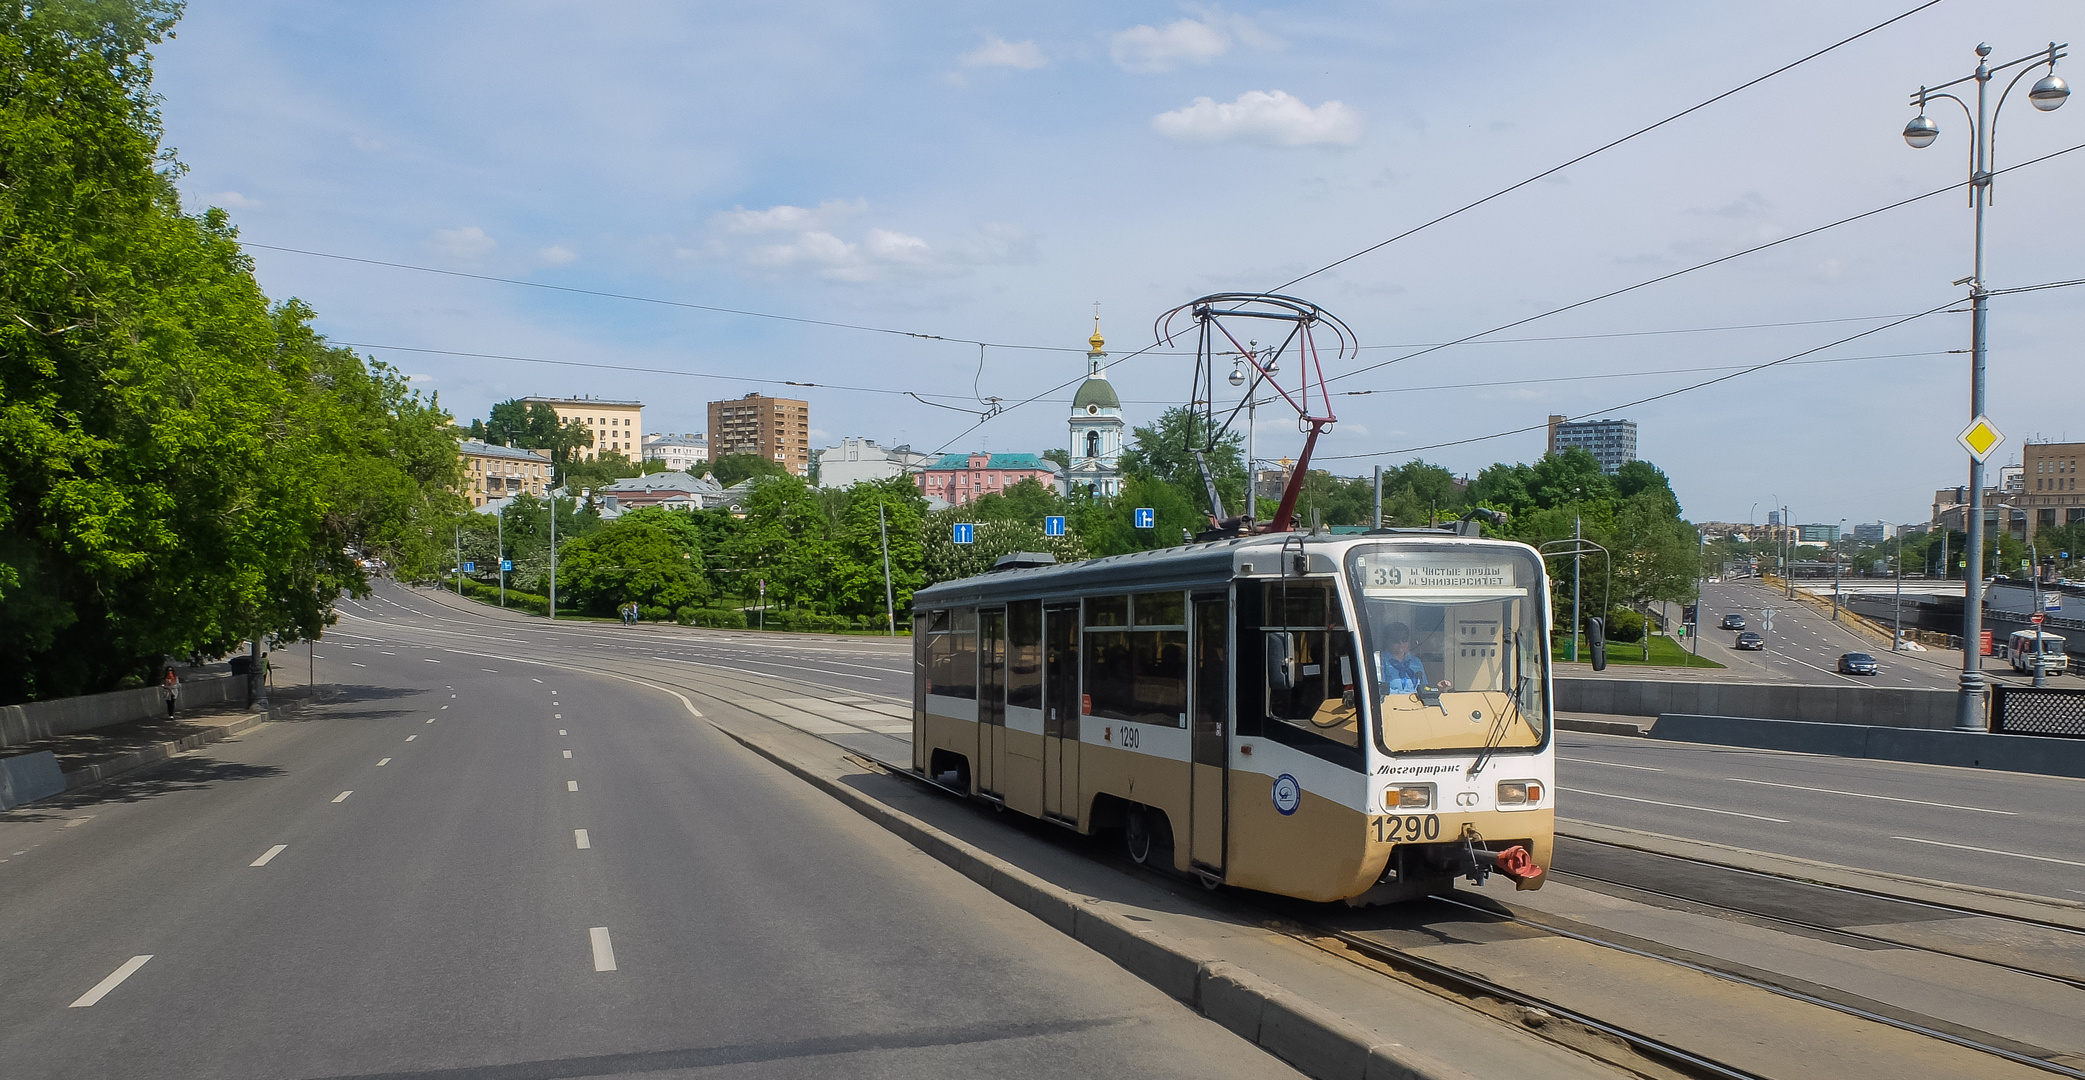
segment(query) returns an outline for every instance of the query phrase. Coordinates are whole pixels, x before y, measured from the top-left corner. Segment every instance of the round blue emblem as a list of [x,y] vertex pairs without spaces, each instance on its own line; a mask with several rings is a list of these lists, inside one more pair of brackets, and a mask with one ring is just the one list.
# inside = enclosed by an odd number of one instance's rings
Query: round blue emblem
[[1282,774],[1273,782],[1271,796],[1276,809],[1285,816],[1294,814],[1300,804],[1302,791],[1300,785],[1292,775]]

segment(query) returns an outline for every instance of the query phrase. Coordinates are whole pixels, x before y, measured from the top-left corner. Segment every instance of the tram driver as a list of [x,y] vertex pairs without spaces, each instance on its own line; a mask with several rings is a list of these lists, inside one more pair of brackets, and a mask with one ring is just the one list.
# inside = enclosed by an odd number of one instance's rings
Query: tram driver
[[1428,684],[1423,661],[1412,652],[1412,631],[1405,622],[1391,622],[1384,629],[1384,646],[1378,653],[1380,692],[1388,694],[1402,694],[1419,693],[1422,689],[1453,690],[1452,684],[1443,678],[1437,686]]

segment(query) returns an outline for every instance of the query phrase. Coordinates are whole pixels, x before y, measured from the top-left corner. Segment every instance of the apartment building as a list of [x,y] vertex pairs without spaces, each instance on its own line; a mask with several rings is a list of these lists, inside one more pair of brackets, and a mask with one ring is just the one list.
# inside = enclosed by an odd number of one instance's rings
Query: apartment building
[[525,403],[546,403],[556,411],[561,425],[577,421],[586,425],[595,440],[593,446],[581,449],[576,455],[579,459],[590,460],[605,452],[616,452],[634,461],[639,460],[642,453],[642,402],[616,401],[590,397],[554,398],[533,396],[522,399]]
[[2027,538],[2031,541],[2040,529],[2060,527],[2085,520],[2085,492],[2079,488],[2079,462],[2085,459],[2085,443],[2028,443],[2023,446],[2019,492],[2011,501],[2026,512]]
[[471,440],[462,440],[458,445],[464,468],[463,496],[475,507],[482,507],[488,501],[526,493],[538,497],[545,497],[552,480],[552,463],[548,451],[537,451],[489,444]]
[[702,433],[652,433],[643,439],[643,460],[664,462],[669,470],[685,472],[695,471],[710,460],[707,438]]
[[1615,475],[1623,464],[1637,459],[1637,426],[1633,421],[1604,419],[1596,421],[1569,422],[1565,416],[1550,415],[1548,421],[1548,453],[1557,453],[1574,446],[1586,449],[1600,464],[1604,474]]
[[808,401],[771,398],[755,392],[738,399],[708,402],[708,443],[712,461],[728,454],[756,454],[780,464],[793,475],[808,476],[811,461],[810,428]]

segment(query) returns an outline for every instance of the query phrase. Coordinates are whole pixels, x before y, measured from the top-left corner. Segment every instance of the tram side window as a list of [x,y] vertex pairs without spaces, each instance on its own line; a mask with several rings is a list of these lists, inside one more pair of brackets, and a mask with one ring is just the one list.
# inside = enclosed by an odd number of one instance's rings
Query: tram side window
[[928,647],[928,693],[942,696],[973,699],[977,696],[976,644],[977,634],[975,609],[966,608],[933,613],[929,628]]
[[1008,642],[1007,705],[1011,707],[1038,709],[1042,708],[1042,606],[1040,600],[1010,602],[1007,607]]
[[1360,746],[1359,714],[1355,689],[1358,675],[1350,632],[1345,629],[1338,604],[1328,585],[1316,583],[1306,586],[1265,582],[1263,602],[1267,668],[1265,715],[1293,732],[1356,748]]
[[1139,594],[1134,598],[1135,626],[1130,625],[1131,598],[1122,596],[1088,598],[1087,603],[1087,628],[1084,634],[1084,684],[1088,702],[1087,714],[1098,717],[1174,727],[1185,726],[1188,666],[1184,593]]

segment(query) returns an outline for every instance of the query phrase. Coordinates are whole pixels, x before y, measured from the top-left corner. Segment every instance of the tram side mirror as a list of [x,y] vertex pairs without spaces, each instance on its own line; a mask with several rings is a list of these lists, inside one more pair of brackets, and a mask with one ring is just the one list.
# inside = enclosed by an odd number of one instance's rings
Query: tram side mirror
[[1587,620],[1587,635],[1592,671],[1602,671],[1607,665],[1607,654],[1604,619],[1599,617],[1592,617]]
[[1294,671],[1294,645],[1292,636],[1288,632],[1270,631],[1266,633],[1267,678],[1270,688],[1281,690],[1293,689],[1295,684]]

